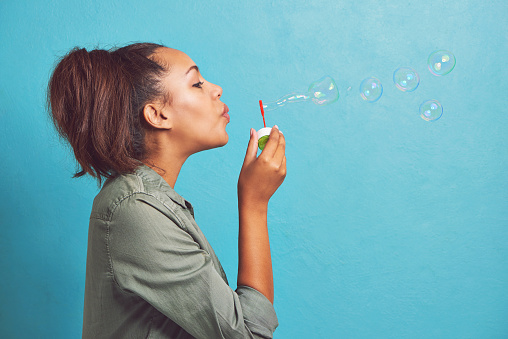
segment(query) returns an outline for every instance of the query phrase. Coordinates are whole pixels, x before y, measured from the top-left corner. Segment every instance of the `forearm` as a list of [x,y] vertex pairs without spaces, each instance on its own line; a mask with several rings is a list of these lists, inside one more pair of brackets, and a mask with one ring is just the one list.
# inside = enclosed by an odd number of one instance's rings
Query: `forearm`
[[251,129],[249,144],[238,182],[239,214],[239,254],[238,285],[244,285],[255,289],[261,293],[273,304],[274,294],[273,277],[267,221],[267,214],[268,202],[285,178],[286,172],[285,138],[275,125],[264,149],[258,157],[257,152],[257,140],[255,131]]
[[239,197],[239,260],[238,277],[237,281],[239,286],[243,285],[251,287],[257,290],[273,303],[274,298],[273,277],[270,248],[267,224],[267,203],[254,202],[244,198]]

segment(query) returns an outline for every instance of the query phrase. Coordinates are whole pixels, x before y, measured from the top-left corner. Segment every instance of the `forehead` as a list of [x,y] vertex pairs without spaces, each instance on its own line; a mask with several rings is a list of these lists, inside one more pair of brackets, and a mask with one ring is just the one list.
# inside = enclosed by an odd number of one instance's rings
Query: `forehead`
[[158,49],[154,55],[156,59],[160,60],[163,65],[171,72],[169,73],[177,76],[184,75],[188,71],[191,66],[195,65],[194,61],[185,53],[175,49],[164,47],[159,49]]

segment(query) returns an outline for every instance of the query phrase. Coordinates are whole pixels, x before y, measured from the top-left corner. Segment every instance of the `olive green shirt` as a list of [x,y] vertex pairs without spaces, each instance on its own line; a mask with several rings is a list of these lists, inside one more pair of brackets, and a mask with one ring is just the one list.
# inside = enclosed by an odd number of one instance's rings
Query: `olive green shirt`
[[278,323],[273,306],[267,298],[255,289],[241,285],[234,292],[228,285],[226,276],[216,255],[195,221],[192,206],[169,186],[160,175],[147,166],[141,166],[133,173],[108,179],[94,201],[90,219],[86,272],[84,311],[83,338],[271,338]]

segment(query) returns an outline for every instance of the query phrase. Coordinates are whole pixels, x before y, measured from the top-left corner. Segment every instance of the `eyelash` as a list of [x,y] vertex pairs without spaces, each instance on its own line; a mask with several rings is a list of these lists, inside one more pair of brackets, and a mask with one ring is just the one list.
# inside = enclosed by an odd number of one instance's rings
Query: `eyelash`
[[202,85],[205,83],[203,82],[199,82],[195,84],[193,84],[193,87],[200,88],[202,88]]

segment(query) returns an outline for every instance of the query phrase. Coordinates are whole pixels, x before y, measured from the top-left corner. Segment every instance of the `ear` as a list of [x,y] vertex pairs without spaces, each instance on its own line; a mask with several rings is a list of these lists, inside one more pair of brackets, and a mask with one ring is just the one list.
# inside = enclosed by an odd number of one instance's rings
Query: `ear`
[[152,104],[148,104],[144,106],[143,110],[143,114],[144,118],[148,124],[155,128],[160,129],[171,129],[172,125],[171,120],[169,116],[169,111],[167,107],[153,103]]

